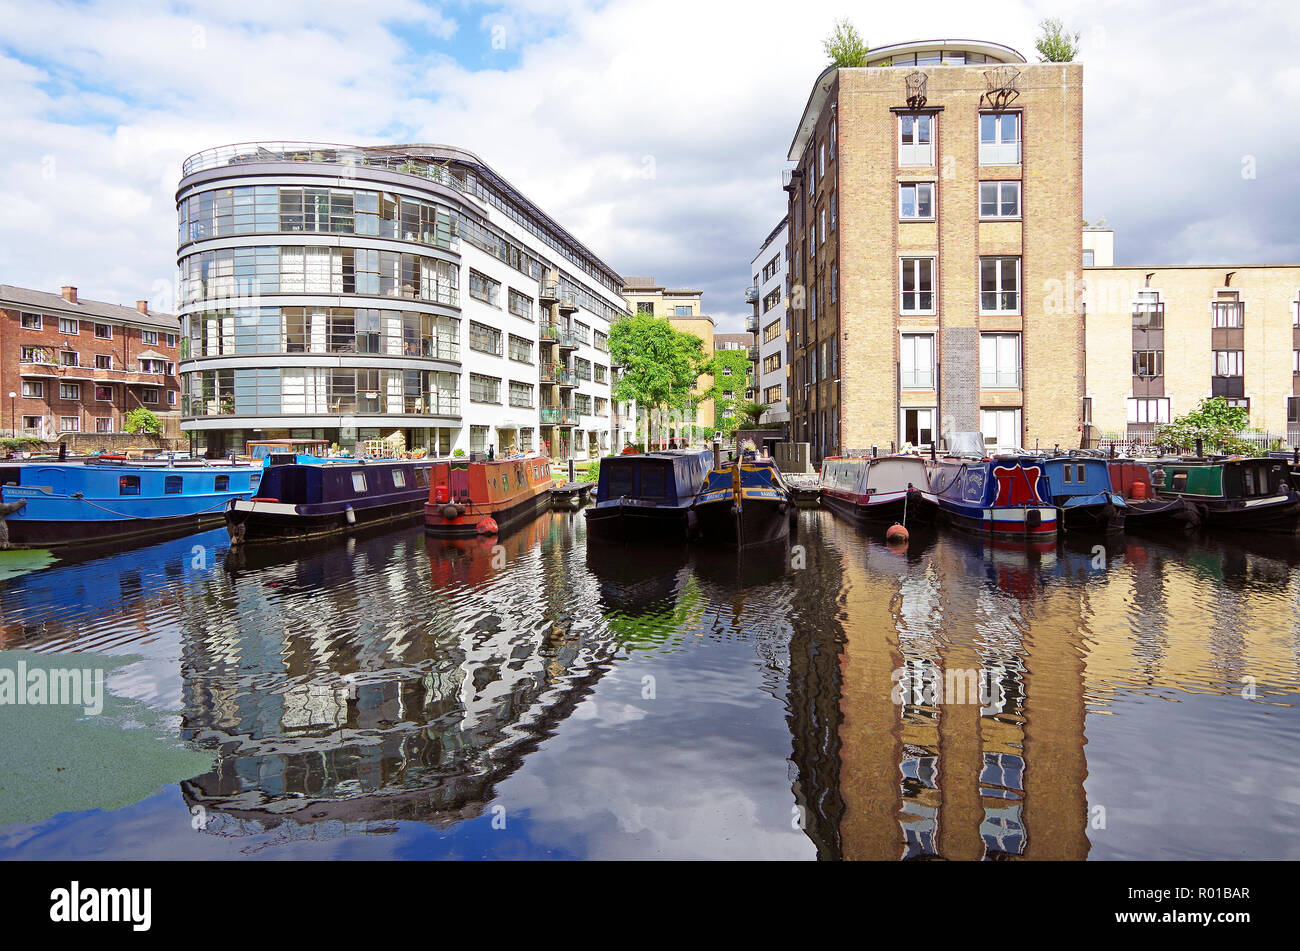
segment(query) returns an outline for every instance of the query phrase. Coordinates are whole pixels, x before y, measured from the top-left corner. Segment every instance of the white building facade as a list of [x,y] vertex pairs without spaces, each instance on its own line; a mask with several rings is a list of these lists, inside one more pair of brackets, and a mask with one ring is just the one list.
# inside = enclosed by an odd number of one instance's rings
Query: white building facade
[[382,439],[445,456],[457,451],[545,451],[559,459],[611,450],[609,323],[626,313],[619,275],[476,156],[455,147],[432,145],[368,147],[306,143],[251,143],[211,149],[187,159],[177,194],[180,281],[182,429],[195,431],[209,452],[241,451],[247,439],[323,438],[352,451],[367,440]]
[[787,397],[786,338],[789,295],[787,246],[788,242],[788,219],[783,219],[770,234],[751,263],[753,279],[749,295],[756,306],[756,316],[751,316],[748,329],[755,334],[759,357],[757,371],[758,388],[753,400],[771,407],[761,420],[762,425],[771,427],[784,426],[789,420]]

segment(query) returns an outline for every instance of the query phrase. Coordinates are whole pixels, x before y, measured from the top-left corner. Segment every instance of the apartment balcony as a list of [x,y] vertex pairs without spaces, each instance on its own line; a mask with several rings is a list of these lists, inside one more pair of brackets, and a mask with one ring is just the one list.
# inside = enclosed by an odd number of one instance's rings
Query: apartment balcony
[[747,332],[752,333],[757,333],[759,330],[759,316],[755,314],[751,314],[746,318],[745,327]]
[[1162,329],[1164,324],[1165,303],[1140,303],[1133,305],[1132,316],[1132,324],[1134,329]]
[[782,188],[788,191],[792,191],[798,187],[799,183],[803,176],[803,170],[797,169],[785,169],[782,173]]
[[1244,397],[1244,376],[1213,376],[1212,381],[1212,397],[1239,398]]
[[543,324],[540,329],[540,336],[543,341],[557,343],[562,351],[576,350],[580,344],[576,335],[556,324]]
[[559,302],[561,298],[559,290],[559,284],[558,280],[543,279],[539,283],[539,301],[544,306],[549,306]]
[[760,298],[760,287],[756,284],[752,284],[745,289],[745,302],[750,304],[757,303]]
[[748,359],[752,363],[756,363],[760,360],[759,353],[759,347],[756,345],[752,345],[747,348]]
[[539,380],[542,384],[557,385],[563,387],[572,388],[578,386],[575,371],[558,364],[544,363],[539,366]]
[[559,312],[564,315],[569,315],[577,312],[579,308],[576,298],[576,295],[572,292],[561,292],[559,300]]
[[167,384],[168,376],[161,372],[144,372],[120,368],[100,368],[75,365],[70,366],[38,360],[21,360],[19,364],[19,377],[40,378],[72,382],[88,382],[104,384],[118,384],[162,387]]
[[575,409],[563,406],[543,404],[540,408],[540,421],[542,425],[569,427],[578,425],[578,414]]

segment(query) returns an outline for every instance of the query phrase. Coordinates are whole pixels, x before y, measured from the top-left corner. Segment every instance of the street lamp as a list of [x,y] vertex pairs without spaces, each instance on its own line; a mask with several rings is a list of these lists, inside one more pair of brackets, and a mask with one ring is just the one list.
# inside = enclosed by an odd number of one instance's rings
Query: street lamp
[[17,395],[15,391],[9,391],[9,396],[11,404],[11,438],[16,437],[16,427],[15,406],[14,402]]

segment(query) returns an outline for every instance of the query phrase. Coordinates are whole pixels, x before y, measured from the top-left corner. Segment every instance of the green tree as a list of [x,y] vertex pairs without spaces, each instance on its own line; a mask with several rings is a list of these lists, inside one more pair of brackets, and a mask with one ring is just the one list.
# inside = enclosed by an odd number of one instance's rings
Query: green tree
[[1065,30],[1062,20],[1055,18],[1048,18],[1041,21],[1039,25],[1040,33],[1035,45],[1039,55],[1040,62],[1072,62],[1080,52],[1079,42],[1080,36],[1076,31],[1072,36]]
[[145,408],[141,407],[133,410],[127,414],[123,427],[124,432],[130,434],[160,434],[162,429],[161,423],[156,414]]
[[668,320],[645,314],[637,314],[617,321],[611,326],[608,344],[612,362],[622,368],[610,395],[616,401],[635,400],[641,408],[683,412],[694,406],[697,401],[692,393],[705,362],[702,338],[673,328]]
[[1258,451],[1254,443],[1238,436],[1248,426],[1249,412],[1246,407],[1230,407],[1224,397],[1203,398],[1195,409],[1174,419],[1171,423],[1160,426],[1155,440],[1160,447],[1175,451],[1192,451],[1199,438],[1205,452],[1250,455]]
[[755,402],[747,402],[741,404],[739,408],[740,412],[746,417],[746,421],[751,428],[758,428],[760,425],[761,416],[771,408],[768,404]]
[[848,18],[834,21],[832,32],[822,43],[831,65],[839,67],[859,67],[864,65],[870,48]]

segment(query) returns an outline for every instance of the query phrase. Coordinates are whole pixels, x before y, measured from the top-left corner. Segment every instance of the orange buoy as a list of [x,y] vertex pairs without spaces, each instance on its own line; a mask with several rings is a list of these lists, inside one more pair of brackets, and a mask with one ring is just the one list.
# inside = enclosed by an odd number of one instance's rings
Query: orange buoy
[[886,541],[890,543],[907,543],[910,537],[907,529],[902,525],[896,523],[889,528],[886,533]]
[[489,516],[485,516],[476,524],[476,531],[482,535],[494,535],[498,533],[498,526],[496,521]]

